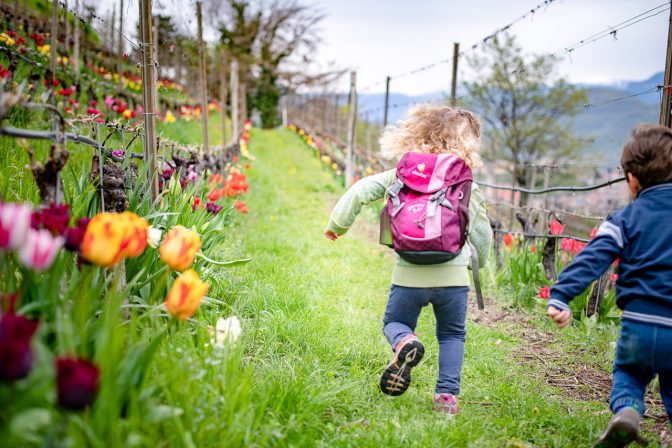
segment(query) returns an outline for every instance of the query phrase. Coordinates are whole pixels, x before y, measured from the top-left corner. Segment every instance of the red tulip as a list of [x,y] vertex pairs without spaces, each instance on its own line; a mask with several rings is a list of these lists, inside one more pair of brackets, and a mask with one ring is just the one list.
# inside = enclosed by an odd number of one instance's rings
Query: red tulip
[[504,235],[503,240],[504,243],[509,251],[510,251],[513,245],[514,241],[513,235],[509,233],[508,233]]
[[83,237],[90,220],[89,218],[82,218],[77,221],[76,227],[68,228],[65,233],[65,249],[70,251],[77,252],[80,248]]
[[539,289],[538,296],[543,299],[549,299],[550,297],[550,289],[548,286],[544,286]]
[[573,241],[575,240],[568,238],[563,238],[561,241],[561,246],[563,250],[569,253],[571,253],[573,249],[574,246]]
[[593,227],[591,231],[590,237],[591,241],[597,235],[598,229],[597,227]]
[[69,209],[69,205],[65,204],[50,204],[49,206],[37,211],[33,214],[32,227],[37,229],[42,228],[49,230],[53,236],[64,235],[65,231],[67,230],[70,218]]
[[56,360],[56,374],[57,394],[58,404],[62,407],[72,410],[80,410],[85,408],[92,404],[97,393],[100,376],[100,372],[97,366],[85,359],[68,357],[63,357]]

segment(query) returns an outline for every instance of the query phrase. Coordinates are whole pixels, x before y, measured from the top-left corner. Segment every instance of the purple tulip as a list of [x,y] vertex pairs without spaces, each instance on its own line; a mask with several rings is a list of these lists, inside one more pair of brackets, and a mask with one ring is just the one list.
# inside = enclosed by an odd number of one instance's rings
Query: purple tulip
[[212,202],[208,202],[206,205],[206,209],[207,211],[216,215],[223,209],[223,206],[217,205],[218,204]]
[[10,310],[0,318],[0,380],[5,381],[14,381],[24,378],[28,375],[32,368],[34,357],[31,348],[31,340],[39,325],[38,321],[28,319],[15,313],[13,308],[14,296],[10,300]]
[[70,220],[69,205],[65,204],[49,204],[49,206],[43,208],[33,214],[31,224],[34,229],[44,228],[50,231],[52,235],[57,236],[57,235],[62,236],[66,231]]
[[56,371],[57,397],[58,403],[61,407],[72,410],[81,410],[92,404],[95,399],[97,393],[100,376],[100,372],[97,366],[85,359],[69,357],[63,357],[56,360]]

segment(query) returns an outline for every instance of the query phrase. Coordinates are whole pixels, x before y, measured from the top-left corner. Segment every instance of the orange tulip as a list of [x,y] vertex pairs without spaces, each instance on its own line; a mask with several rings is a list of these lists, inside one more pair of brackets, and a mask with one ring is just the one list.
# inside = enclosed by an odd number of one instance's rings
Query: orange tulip
[[165,236],[159,247],[160,257],[170,268],[181,272],[190,267],[197,253],[203,244],[198,233],[179,225],[172,228]]
[[119,214],[107,212],[103,212],[92,218],[85,232],[80,249],[83,258],[92,263],[100,266],[109,267],[116,265],[122,259],[125,254],[126,245],[124,242],[132,231],[132,226],[130,220],[126,219],[120,219]]
[[125,219],[130,224],[127,230],[123,244],[125,248],[124,251],[124,255],[129,258],[135,258],[141,255],[144,251],[147,245],[149,230],[149,225],[146,220],[131,212],[125,212],[120,215],[120,219]]
[[208,291],[209,285],[201,280],[198,275],[192,268],[182,273],[173,283],[167,295],[165,304],[168,311],[171,315],[180,320],[184,320],[194,315],[198,309],[202,299]]

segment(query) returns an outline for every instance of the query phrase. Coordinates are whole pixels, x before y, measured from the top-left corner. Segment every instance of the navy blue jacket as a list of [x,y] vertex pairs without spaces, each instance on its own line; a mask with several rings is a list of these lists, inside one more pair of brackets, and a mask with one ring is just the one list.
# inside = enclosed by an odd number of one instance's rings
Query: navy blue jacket
[[642,190],[635,201],[621,211],[611,214],[599,228],[596,236],[561,273],[557,283],[551,287],[551,297],[547,305],[562,309],[569,309],[568,303],[587,288],[595,280],[604,273],[615,260],[620,258],[616,288],[616,304],[623,312],[623,319],[672,327],[672,183],[665,183]]

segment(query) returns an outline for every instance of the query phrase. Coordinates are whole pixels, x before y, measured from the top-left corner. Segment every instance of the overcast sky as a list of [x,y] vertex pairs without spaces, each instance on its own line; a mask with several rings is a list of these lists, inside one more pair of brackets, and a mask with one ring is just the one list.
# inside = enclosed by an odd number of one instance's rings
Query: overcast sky
[[[495,30],[516,19],[538,4],[541,0],[418,0],[414,1],[400,0],[324,0],[313,2],[327,14],[322,26],[324,43],[318,56],[322,61],[335,60],[339,65],[357,70],[358,86],[367,86],[399,73],[451,57],[454,42],[460,42],[463,48],[468,48]],[[667,11],[617,32],[617,40],[609,37],[576,50],[560,64],[560,74],[567,76],[571,82],[592,83],[614,82],[621,80],[643,80],[664,69],[669,15]],[[511,30],[527,53],[552,53],[666,2],[659,0],[559,0],[540,10],[533,17],[517,23]],[[448,63],[422,73],[393,80],[390,88],[395,92],[413,94],[449,89],[451,74]],[[384,91],[384,85],[379,85],[369,91]],[[470,74],[464,69],[459,71],[462,79]]]
[[[323,41],[316,58],[324,68],[331,61],[339,67],[356,70],[360,89],[375,83],[382,83],[365,91],[368,93],[384,91],[384,78],[452,57],[453,42],[460,42],[461,48],[467,50],[495,30],[513,21],[544,0],[304,0],[327,14],[320,27]],[[570,57],[565,56],[559,67],[560,74],[577,83],[609,83],[624,80],[643,80],[664,69],[669,13],[663,12],[618,32],[616,38],[609,37],[575,50]],[[522,47],[529,53],[555,53],[583,39],[667,2],[660,0],[557,0],[511,28],[511,33],[517,36]],[[451,64],[443,64],[425,72],[392,80],[391,91],[412,95],[449,90],[451,75]],[[179,23],[179,30],[195,34],[194,0],[154,0],[154,11],[160,13],[171,13]],[[134,24],[137,19],[137,2],[127,2],[127,16]],[[464,80],[471,76],[467,64],[461,61],[459,79]],[[216,32],[210,28],[205,35],[211,41],[216,40]],[[344,92],[348,87],[348,79],[346,75],[338,88]],[[206,21],[213,23],[212,18],[206,16]]]

